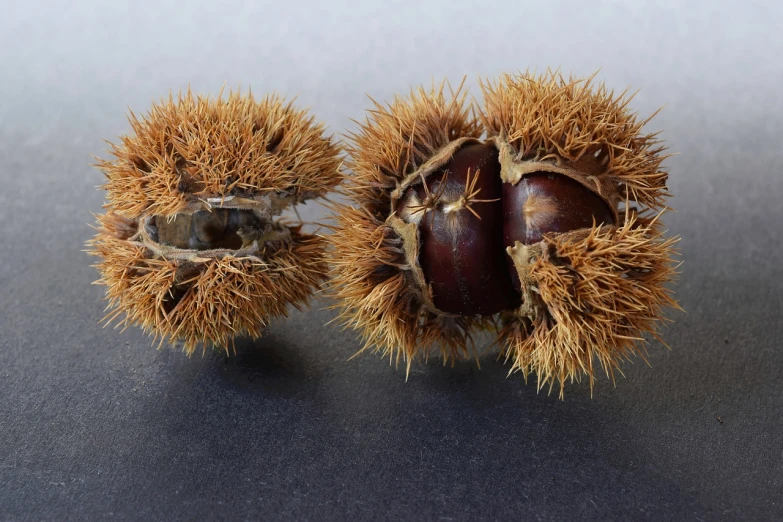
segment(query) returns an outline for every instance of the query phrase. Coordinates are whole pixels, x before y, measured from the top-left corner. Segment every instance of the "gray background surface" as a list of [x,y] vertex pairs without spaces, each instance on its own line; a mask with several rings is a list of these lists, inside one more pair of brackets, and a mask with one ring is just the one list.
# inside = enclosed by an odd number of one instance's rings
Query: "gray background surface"
[[[128,518],[175,519],[211,518],[498,519],[779,519],[783,516],[782,269],[783,53],[779,2],[436,2],[207,2],[5,2],[0,10],[0,506],[0,519]],[[641,88],[632,106],[644,115],[667,104],[652,125],[679,155],[668,162],[676,212],[667,217],[670,230],[682,236],[683,274],[677,293],[685,310],[664,334],[673,350],[652,343],[649,363],[626,364],[616,386],[601,379],[591,400],[586,384],[568,387],[565,402],[537,391],[490,358],[481,365],[417,365],[406,384],[403,373],[372,354],[346,361],[359,347],[355,333],[322,325],[334,316],[320,300],[311,310],[274,323],[261,341],[240,341],[238,357],[187,358],[168,347],[157,352],[138,328],[121,333],[100,327],[102,288],[89,285],[97,277],[82,249],[90,234],[91,212],[100,211],[102,174],[90,167],[90,154],[106,155],[103,141],[128,131],[125,110],[145,111],[152,100],[189,85],[197,92],[215,94],[223,85],[296,95],[336,132],[351,130],[369,103],[364,94],[379,100],[446,76],[457,82],[464,74],[474,95],[477,77],[551,66],[582,76],[601,68],[599,78],[615,89]],[[323,210],[310,205],[304,216],[319,217]]]

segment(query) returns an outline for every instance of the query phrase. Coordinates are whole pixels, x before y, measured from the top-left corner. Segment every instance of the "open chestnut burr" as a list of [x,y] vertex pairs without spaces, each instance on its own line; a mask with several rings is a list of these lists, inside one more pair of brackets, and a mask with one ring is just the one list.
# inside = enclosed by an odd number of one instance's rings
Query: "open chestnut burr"
[[667,174],[661,168],[664,149],[656,135],[642,132],[646,123],[628,109],[629,97],[617,96],[589,79],[565,79],[559,73],[504,75],[497,83],[483,82],[484,106],[472,111],[460,86],[447,97],[444,84],[427,91],[420,89],[385,106],[377,103],[358,131],[350,136],[348,170],[342,189],[349,202],[333,205],[336,223],[331,237],[331,288],[344,323],[360,330],[365,346],[407,363],[438,349],[446,361],[473,355],[472,332],[494,330],[502,357],[512,361],[512,371],[537,374],[539,386],[559,384],[587,375],[593,385],[598,366],[612,377],[621,360],[635,354],[645,355],[645,332],[657,337],[666,307],[677,307],[668,284],[676,277],[674,238],[664,236],[658,217],[666,210]]
[[149,113],[139,118],[132,114],[129,118],[133,132],[111,146],[112,159],[99,161],[98,166],[106,175],[107,202],[97,220],[96,235],[88,244],[89,252],[98,258],[99,283],[105,286],[108,303],[106,320],[123,326],[138,325],[160,342],[180,342],[187,355],[210,346],[229,352],[235,336],[258,337],[269,320],[287,316],[289,305],[302,309],[327,276],[324,253],[327,244],[321,236],[304,232],[300,224],[279,218],[283,211],[305,201],[322,196],[340,181],[341,150],[310,113],[272,93],[257,101],[251,94],[232,93],[212,99],[188,92],[153,105]]

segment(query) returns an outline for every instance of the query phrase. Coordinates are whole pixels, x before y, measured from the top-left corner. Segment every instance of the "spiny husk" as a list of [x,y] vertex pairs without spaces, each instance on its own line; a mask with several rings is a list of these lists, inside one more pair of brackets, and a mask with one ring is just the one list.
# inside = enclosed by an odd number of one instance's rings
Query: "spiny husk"
[[665,149],[657,138],[657,133],[643,133],[642,129],[654,115],[642,120],[627,107],[633,96],[626,96],[625,92],[617,96],[602,83],[595,85],[592,77],[584,79],[565,78],[558,72],[549,71],[538,76],[528,73],[513,75],[503,74],[497,82],[481,81],[485,106],[478,113],[489,137],[508,142],[516,153],[518,161],[545,160],[574,164],[587,155],[597,156],[603,165],[603,172],[598,177],[605,176],[615,185],[617,197],[620,201],[629,199],[651,209],[662,209],[667,195],[667,174],[661,170],[661,163],[667,156],[662,153]]
[[384,106],[376,102],[367,119],[356,133],[350,135],[348,168],[352,171],[341,188],[351,204],[332,203],[336,221],[329,239],[333,246],[329,259],[331,267],[330,289],[341,312],[338,320],[361,331],[365,343],[363,350],[371,347],[397,361],[402,358],[409,367],[414,355],[428,356],[432,347],[438,347],[446,361],[472,353],[471,329],[488,327],[492,320],[445,316],[428,308],[417,290],[411,274],[413,267],[406,263],[402,242],[388,221],[391,210],[390,195],[407,176],[418,169],[440,150],[457,138],[477,138],[482,132],[466,105],[461,86],[445,95],[445,82],[426,91],[422,88],[411,92],[408,98],[396,97],[391,104]]
[[[237,256],[228,251],[222,257],[212,257],[188,263],[186,280],[179,281],[183,261],[154,257],[151,251],[133,238],[134,224],[115,214],[109,213],[98,217],[98,234],[88,243],[92,253],[101,259],[96,265],[102,276],[98,283],[106,286],[109,312],[103,321],[123,327],[139,325],[161,343],[183,340],[183,350],[190,356],[200,343],[204,349],[210,344],[228,351],[234,337],[239,335],[260,336],[262,329],[270,319],[286,316],[289,304],[301,309],[325,277],[327,269],[323,255],[325,241],[321,237],[302,233],[298,227],[290,227],[291,241],[259,256]],[[176,283],[188,290],[177,302],[171,302]]]
[[432,343],[439,343],[445,359],[475,354],[466,348],[474,329],[497,327],[496,319],[452,316],[430,308],[411,276],[416,268],[406,256],[407,247],[391,225],[392,195],[415,172],[457,140],[480,138],[486,127],[488,139],[514,147],[516,160],[562,163],[574,172],[586,165],[604,167],[600,174],[609,178],[613,194],[604,198],[618,217],[618,226],[604,225],[564,234],[549,234],[531,252],[544,253],[531,261],[527,282],[538,300],[498,315],[502,323],[497,340],[505,357],[513,362],[512,372],[537,373],[540,386],[559,384],[562,397],[564,383],[588,375],[591,385],[599,368],[612,377],[621,360],[636,354],[645,355],[644,334],[656,336],[666,307],[678,307],[666,285],[677,276],[672,260],[677,239],[664,237],[658,218],[667,194],[666,175],[660,168],[664,149],[653,134],[641,134],[644,123],[626,108],[630,99],[607,92],[604,86],[593,87],[592,79],[565,81],[559,74],[504,76],[497,85],[483,84],[487,107],[475,122],[458,92],[447,102],[441,89],[412,93],[408,99],[397,98],[388,106],[376,105],[357,133],[351,136],[349,167],[352,172],[343,185],[350,204],[332,204],[336,222],[331,238],[331,294],[338,299],[339,320],[361,332],[365,347],[410,363],[414,356],[431,354]]
[[302,233],[299,226],[291,226],[283,241],[257,241],[251,250],[192,251],[146,244],[140,226],[153,216],[163,219],[214,207],[251,209],[259,219],[269,223],[288,206],[309,198],[321,196],[340,181],[341,150],[307,112],[271,94],[256,102],[251,94],[230,93],[228,97],[196,97],[189,91],[156,104],[145,117],[129,116],[133,133],[110,145],[113,159],[98,162],[107,179],[106,215],[98,216],[97,236],[88,243],[89,252],[99,257],[100,284],[106,285],[109,313],[105,320],[124,326],[138,324],[161,342],[183,340],[186,353],[191,354],[199,342],[227,350],[234,336],[246,334],[256,338],[269,319],[286,316],[286,305],[303,306],[328,273],[324,259],[325,241],[319,237]]
[[672,260],[678,238],[665,238],[656,219],[641,219],[627,212],[624,221],[620,226],[595,225],[592,229],[563,234],[547,234],[541,243],[542,255],[530,265],[528,275],[546,310],[533,319],[506,312],[503,318],[505,325],[499,333],[497,342],[504,346],[504,355],[513,361],[512,371],[520,371],[526,376],[531,372],[537,374],[539,388],[559,382],[561,398],[566,381],[579,381],[584,374],[590,379],[591,390],[597,370],[593,362],[598,361],[600,369],[613,379],[621,360],[637,355],[646,358],[644,333],[648,333],[662,342],[657,333],[667,307],[679,308],[667,284],[675,280],[676,268]]
[[215,99],[193,95],[189,90],[175,99],[173,95],[153,107],[146,116],[138,117],[131,113],[129,119],[134,134],[122,137],[120,144],[109,144],[113,160],[99,160],[97,165],[105,174],[109,210],[133,217],[143,214],[169,216],[183,211],[195,201],[232,196],[254,196],[260,193],[283,192],[296,201],[324,194],[339,182],[340,148],[323,135],[324,129],[312,116],[276,95],[269,95],[257,102],[251,94],[230,93],[226,99],[220,95]]

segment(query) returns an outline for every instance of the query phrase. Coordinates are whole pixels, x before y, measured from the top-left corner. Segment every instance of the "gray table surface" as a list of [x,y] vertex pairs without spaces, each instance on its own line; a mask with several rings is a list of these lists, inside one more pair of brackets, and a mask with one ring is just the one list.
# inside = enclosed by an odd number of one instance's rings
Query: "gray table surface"
[[[768,519],[783,519],[783,350],[783,246],[783,102],[782,8],[771,2],[576,2],[572,3],[364,2],[208,2],[12,2],[0,16],[0,519],[193,519],[197,518],[338,519]],[[489,358],[478,371],[472,364],[415,366],[409,381],[385,361],[370,355],[347,361],[359,347],[356,333],[323,325],[333,316],[322,299],[309,310],[274,323],[261,341],[240,341],[238,357],[186,357],[168,347],[157,351],[137,328],[123,333],[97,325],[104,305],[90,258],[81,251],[91,232],[88,224],[102,203],[101,174],[90,166],[92,153],[105,156],[103,140],[128,131],[125,110],[145,111],[152,100],[189,85],[199,93],[216,93],[223,85],[296,95],[336,132],[353,129],[372,97],[382,101],[421,82],[466,76],[475,95],[477,77],[551,65],[581,76],[602,68],[598,76],[614,89],[640,88],[632,107],[645,115],[667,104],[652,125],[679,155],[667,162],[677,212],[666,219],[672,234],[680,234],[684,267],[677,293],[685,310],[664,333],[673,350],[652,343],[649,364],[627,364],[616,386],[601,379],[592,398],[586,385],[569,386],[565,402],[538,392]],[[324,209],[308,204],[303,216],[319,218]]]

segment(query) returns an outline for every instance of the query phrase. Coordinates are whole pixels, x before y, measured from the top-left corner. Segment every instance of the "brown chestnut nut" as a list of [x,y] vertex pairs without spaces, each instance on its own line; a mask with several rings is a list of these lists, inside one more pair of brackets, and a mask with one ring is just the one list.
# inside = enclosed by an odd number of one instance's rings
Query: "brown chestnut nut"
[[566,232],[583,228],[589,228],[594,224],[614,224],[614,214],[604,200],[581,184],[563,175],[543,172],[538,172],[524,176],[516,185],[503,183],[503,234],[505,247],[512,247],[516,241],[529,245],[541,241],[545,233],[556,232]]
[[[523,177],[517,184],[503,183],[503,235],[504,245],[509,248],[514,248],[516,241],[528,246],[540,242],[546,233],[562,233],[589,228],[596,224],[615,224],[614,214],[604,200],[581,184],[563,175],[549,172],[534,172]],[[517,269],[509,262],[509,270],[516,289],[520,290],[521,285]]]
[[490,144],[471,143],[458,150],[448,162],[422,182],[408,188],[397,211],[405,221],[417,222],[421,246],[419,261],[426,280],[432,290],[434,305],[440,310],[451,314],[488,316],[519,305],[519,297],[507,275],[506,258],[503,243],[500,166],[497,149]]

